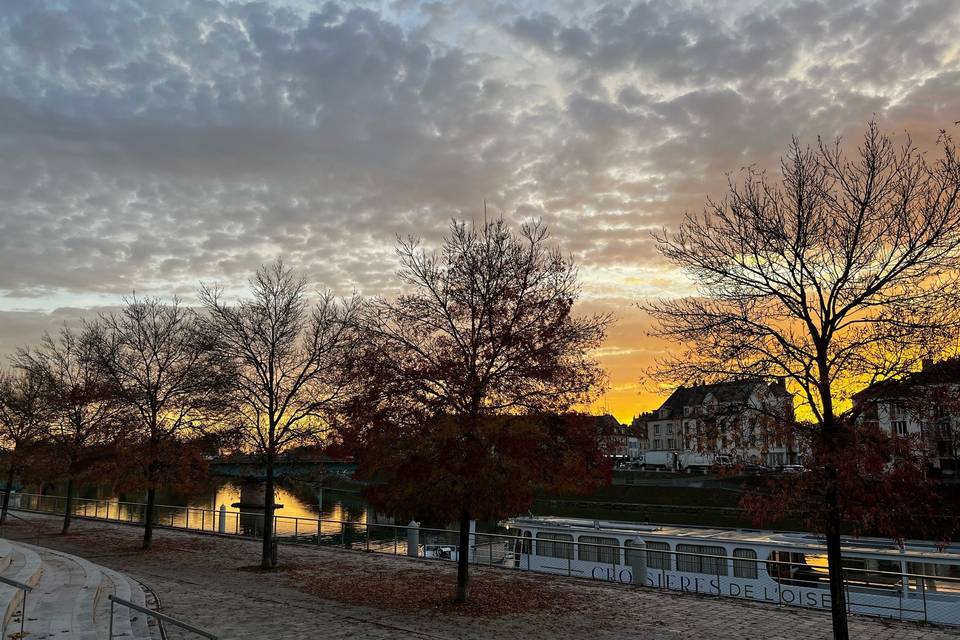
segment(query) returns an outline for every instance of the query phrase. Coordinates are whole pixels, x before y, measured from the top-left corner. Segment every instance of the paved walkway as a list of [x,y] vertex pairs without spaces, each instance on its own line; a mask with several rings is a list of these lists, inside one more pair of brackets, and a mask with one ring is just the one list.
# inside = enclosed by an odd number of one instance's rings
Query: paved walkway
[[[60,522],[54,517],[21,514],[43,530],[39,544],[72,553],[136,577],[157,592],[165,612],[211,630],[226,639],[455,638],[464,640],[538,638],[733,640],[752,639],[805,640],[830,639],[830,618],[825,612],[780,608],[766,605],[613,586],[588,581],[479,568],[473,572],[474,604],[464,612],[449,605],[455,568],[447,563],[417,561],[361,552],[281,546],[281,571],[266,573],[253,569],[259,557],[259,542],[157,530],[153,552],[138,552],[141,530],[130,526],[78,520],[67,538],[56,534]],[[851,619],[851,637],[877,640],[960,639],[960,629],[944,629],[855,617]],[[28,535],[25,524],[8,527],[5,536]],[[170,638],[187,637],[171,629]]]

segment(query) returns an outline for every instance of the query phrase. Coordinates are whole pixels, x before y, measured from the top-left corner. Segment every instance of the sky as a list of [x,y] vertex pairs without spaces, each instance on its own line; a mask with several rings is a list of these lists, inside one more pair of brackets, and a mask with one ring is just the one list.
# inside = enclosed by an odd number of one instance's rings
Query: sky
[[395,238],[413,234],[435,247],[452,218],[482,219],[484,208],[513,222],[542,217],[557,244],[578,262],[583,284],[581,312],[612,312],[618,320],[599,355],[611,384],[600,406],[624,421],[657,405],[665,393],[646,373],[670,346],[647,337],[649,321],[635,305],[639,300],[695,294],[694,284],[659,257],[649,233],[701,210],[708,196],[722,197],[728,178],[749,165],[775,170],[792,134],[812,144],[817,136],[858,138],[868,118],[932,151],[939,129],[955,130],[960,111],[960,3],[950,0],[624,2],[610,1],[418,1],[343,2],[198,0],[194,2],[0,0],[0,359],[62,325],[116,305],[130,292],[195,299],[197,282],[219,282],[237,292],[258,265],[281,255],[317,287],[369,295],[396,293]]

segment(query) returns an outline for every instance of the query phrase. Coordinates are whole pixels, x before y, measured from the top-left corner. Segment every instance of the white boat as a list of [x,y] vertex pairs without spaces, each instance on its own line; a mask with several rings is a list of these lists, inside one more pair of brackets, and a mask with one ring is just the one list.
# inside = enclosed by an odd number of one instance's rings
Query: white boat
[[[830,609],[825,540],[811,534],[738,529],[732,530],[549,517],[522,517],[502,522],[517,537],[512,555],[515,568],[687,592],[749,599],[788,606]],[[941,547],[929,541],[908,541],[901,547],[888,540],[872,538],[848,538],[842,542],[849,612],[858,614],[960,625],[960,546]]]

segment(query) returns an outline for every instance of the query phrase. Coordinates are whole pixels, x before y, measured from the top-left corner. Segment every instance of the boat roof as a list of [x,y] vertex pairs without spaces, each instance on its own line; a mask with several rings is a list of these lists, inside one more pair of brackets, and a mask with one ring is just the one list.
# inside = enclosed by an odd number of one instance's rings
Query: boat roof
[[[508,519],[504,523],[508,528],[557,529],[586,534],[609,534],[625,536],[633,536],[640,534],[701,541],[706,540],[733,543],[739,542],[782,547],[798,550],[807,549],[825,552],[825,539],[815,534],[800,532],[783,532],[754,529],[731,529],[642,523],[547,516],[528,516]],[[851,552],[903,556],[934,556],[938,560],[950,559],[960,561],[960,545],[943,546],[933,541],[906,540],[903,552],[898,545],[890,539],[865,537],[861,538],[844,537],[842,543],[845,551]]]

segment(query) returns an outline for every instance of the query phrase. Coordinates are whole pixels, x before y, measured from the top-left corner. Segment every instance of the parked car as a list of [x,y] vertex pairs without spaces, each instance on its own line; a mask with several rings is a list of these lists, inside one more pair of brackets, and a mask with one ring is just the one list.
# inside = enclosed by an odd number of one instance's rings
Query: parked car
[[782,464],[777,467],[777,471],[784,474],[800,474],[805,472],[806,470],[803,465],[795,464]]

